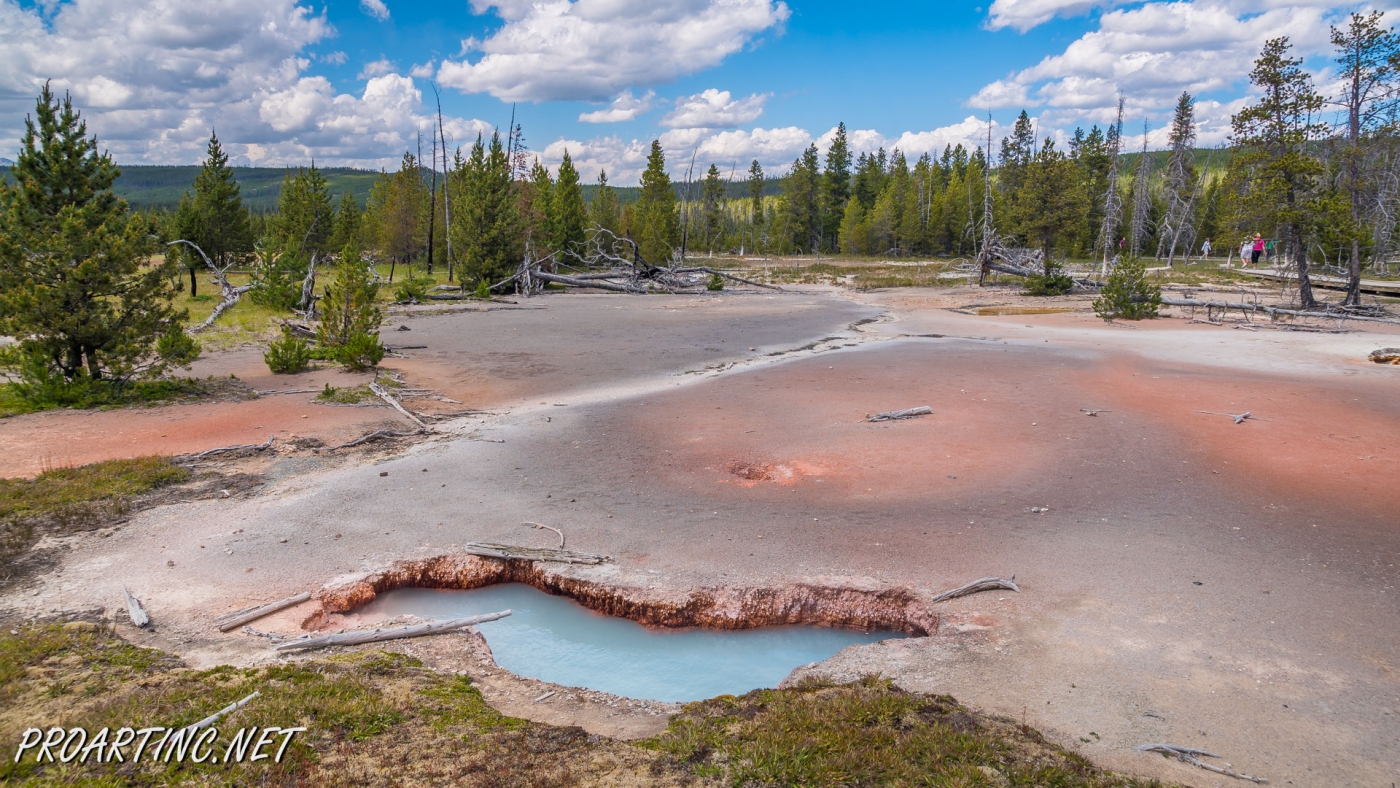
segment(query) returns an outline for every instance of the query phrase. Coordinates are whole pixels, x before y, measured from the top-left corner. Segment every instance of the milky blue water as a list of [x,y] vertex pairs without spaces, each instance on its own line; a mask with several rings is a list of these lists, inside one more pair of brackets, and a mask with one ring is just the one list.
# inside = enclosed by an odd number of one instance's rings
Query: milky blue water
[[524,584],[505,584],[470,590],[401,589],[381,594],[360,612],[386,616],[410,614],[429,619],[448,619],[511,609],[512,616],[478,626],[499,665],[519,675],[563,685],[583,687],[629,697],[682,702],[776,686],[796,667],[830,657],[848,645],[904,637],[900,632],[865,633],[814,626],[782,626],[740,631],[653,628],[596,613],[567,598],[550,595]]

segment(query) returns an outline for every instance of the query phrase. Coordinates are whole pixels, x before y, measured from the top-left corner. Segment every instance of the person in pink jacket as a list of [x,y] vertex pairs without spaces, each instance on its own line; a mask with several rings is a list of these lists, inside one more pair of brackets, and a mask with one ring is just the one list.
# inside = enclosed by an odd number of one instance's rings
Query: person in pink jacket
[[1256,233],[1253,240],[1251,255],[1251,265],[1257,269],[1259,261],[1265,249],[1265,242],[1260,234]]

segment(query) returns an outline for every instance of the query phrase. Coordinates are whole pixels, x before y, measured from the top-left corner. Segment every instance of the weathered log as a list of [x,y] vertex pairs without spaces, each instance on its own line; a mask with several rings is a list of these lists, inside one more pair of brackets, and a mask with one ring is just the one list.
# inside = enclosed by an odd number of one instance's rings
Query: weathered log
[[255,691],[246,697],[221,709],[213,714],[187,727],[185,730],[189,732],[193,732],[213,724],[221,717],[238,709],[241,708],[260,695],[260,691]]
[[285,642],[273,646],[274,652],[323,648],[333,646],[355,645],[360,644],[418,637],[452,631],[476,624],[497,620],[511,615],[510,609],[494,613],[427,623],[396,628],[344,633]]
[[123,589],[126,601],[128,614],[133,625],[139,628],[145,628],[150,622],[149,617],[139,599],[133,596],[127,587],[123,585]]
[[932,413],[932,408],[929,406],[920,406],[912,408],[876,414],[872,416],[867,416],[867,421],[872,422],[880,422],[906,419],[924,415],[928,415]]
[[259,606],[255,606],[232,612],[215,618],[214,623],[220,630],[225,632],[270,614],[295,605],[310,599],[310,592],[303,592],[290,597]]
[[622,285],[602,280],[583,279],[575,277],[537,271],[533,271],[532,275],[541,281],[569,286],[593,288],[625,293],[634,294],[644,292],[638,288],[626,285]]
[[1349,312],[1313,311],[1297,310],[1243,302],[1202,301],[1169,297],[1164,297],[1160,300],[1162,305],[1193,307],[1202,307],[1210,309],[1235,309],[1252,312],[1263,312],[1271,316],[1281,315],[1321,319],[1352,320],[1392,324],[1400,324],[1400,319],[1378,317],[1354,314]]
[[262,451],[271,447],[275,441],[275,435],[271,435],[265,443],[261,444],[254,444],[236,445],[216,448],[208,450],[192,455],[182,455],[176,459],[186,461],[193,461],[217,454],[239,451]]
[[391,395],[376,382],[370,382],[369,387],[370,391],[393,407],[402,414],[419,426],[421,430],[428,431],[428,425],[401,405],[396,398]]
[[960,587],[943,592],[931,598],[930,603],[936,603],[946,601],[956,598],[984,591],[1004,589],[1019,593],[1019,587],[1014,583],[1015,574],[1006,579],[995,577],[985,577],[968,583]]
[[1182,761],[1216,773],[1260,784],[1269,783],[1267,779],[1234,771],[1230,763],[1226,763],[1224,768],[1202,762],[1197,756],[1219,758],[1219,755],[1195,748],[1159,743],[1151,743],[1135,746],[1133,750],[1148,752],[1156,752],[1175,757]]
[[463,549],[469,554],[484,557],[503,559],[516,559],[574,564],[600,564],[611,560],[610,556],[589,554],[560,549],[524,547],[491,543],[472,542],[465,545]]

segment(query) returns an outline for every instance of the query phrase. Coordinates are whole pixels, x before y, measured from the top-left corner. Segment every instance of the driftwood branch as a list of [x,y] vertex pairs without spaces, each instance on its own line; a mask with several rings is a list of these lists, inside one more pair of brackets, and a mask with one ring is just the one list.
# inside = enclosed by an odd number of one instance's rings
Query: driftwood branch
[[149,617],[139,599],[132,595],[127,587],[123,585],[123,590],[127,605],[128,614],[133,625],[139,628],[146,627],[150,622]]
[[565,538],[562,530],[549,526],[531,522],[526,522],[521,524],[527,527],[531,527],[537,529],[545,529],[553,531],[559,536],[559,549],[563,549],[565,545]]
[[992,576],[975,580],[957,588],[946,591],[931,598],[930,603],[937,603],[980,592],[1000,589],[1009,590],[1019,593],[1019,588],[1014,581],[1016,576],[1013,574],[1010,578],[1004,579]]
[[213,714],[189,726],[185,730],[188,732],[193,732],[213,724],[221,717],[238,709],[241,708],[260,695],[260,691],[255,691],[246,697],[221,709]]
[[187,328],[186,332],[191,334],[204,330],[213,324],[223,312],[232,307],[239,300],[240,296],[254,288],[252,284],[236,287],[230,284],[227,279],[226,273],[231,264],[221,269],[211,261],[199,246],[187,240],[179,239],[168,243],[167,247],[179,244],[185,244],[195,250],[213,273],[217,282],[220,286],[223,297],[221,301],[201,324]]
[[377,642],[418,637],[452,631],[476,624],[497,620],[511,615],[511,610],[504,610],[496,613],[460,618],[396,628],[344,633],[284,642],[273,646],[274,652],[281,652]]
[[236,445],[211,449],[192,455],[184,455],[177,459],[187,461],[192,461],[201,459],[212,455],[240,451],[262,451],[271,447],[275,441],[275,435],[271,435],[265,443],[261,444],[252,444]]
[[404,431],[386,430],[377,430],[353,440],[329,448],[325,451],[333,451],[348,448],[383,439],[408,437],[425,434],[425,430]]
[[217,617],[213,621],[220,630],[225,632],[270,614],[295,605],[310,599],[310,592],[304,592],[290,597],[263,605],[246,608]]
[[581,553],[562,549],[544,548],[536,548],[489,543],[473,542],[465,545],[463,549],[467,554],[500,559],[516,559],[574,564],[600,564],[611,560],[610,556]]
[[867,416],[867,421],[872,422],[880,422],[906,419],[924,415],[928,415],[933,412],[931,406],[921,406],[912,408],[876,414],[872,416]]
[[393,407],[402,414],[418,425],[421,431],[429,431],[428,425],[401,405],[396,398],[391,395],[376,382],[370,382],[369,387],[370,391]]
[[1201,761],[1197,756],[1217,758],[1222,756],[1199,749],[1160,743],[1150,743],[1135,746],[1133,750],[1148,752],[1157,752],[1169,756],[1175,757],[1182,761],[1216,773],[1260,784],[1265,784],[1270,782],[1265,778],[1249,775],[1234,771],[1230,763],[1226,763],[1224,768]]

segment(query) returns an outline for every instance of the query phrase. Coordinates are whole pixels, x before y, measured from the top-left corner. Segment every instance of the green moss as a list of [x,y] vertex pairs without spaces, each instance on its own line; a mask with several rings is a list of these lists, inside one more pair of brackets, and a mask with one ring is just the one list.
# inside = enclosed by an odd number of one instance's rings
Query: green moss
[[505,716],[488,705],[467,675],[457,675],[447,682],[421,693],[429,703],[424,715],[431,719],[434,727],[441,730],[453,727],[467,726],[478,732],[519,729],[529,725],[527,721]]

